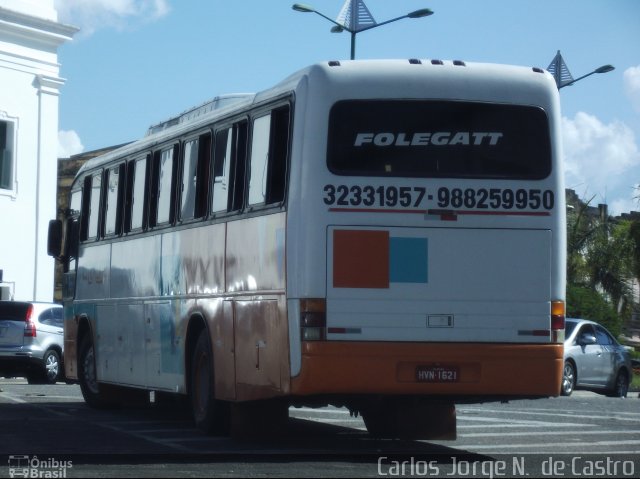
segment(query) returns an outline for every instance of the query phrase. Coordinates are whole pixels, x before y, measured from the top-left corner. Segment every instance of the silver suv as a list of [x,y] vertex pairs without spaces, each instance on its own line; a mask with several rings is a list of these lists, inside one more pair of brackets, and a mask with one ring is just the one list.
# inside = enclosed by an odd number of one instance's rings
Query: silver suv
[[54,383],[61,378],[63,371],[62,363],[64,347],[63,326],[63,309],[61,305],[50,303],[11,301],[0,301],[0,377],[26,376],[29,383]]

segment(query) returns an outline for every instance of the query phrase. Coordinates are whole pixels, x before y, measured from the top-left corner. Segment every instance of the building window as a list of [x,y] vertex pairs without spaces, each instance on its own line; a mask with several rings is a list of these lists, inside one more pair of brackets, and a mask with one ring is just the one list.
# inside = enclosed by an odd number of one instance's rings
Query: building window
[[0,189],[13,190],[14,164],[14,123],[0,120]]

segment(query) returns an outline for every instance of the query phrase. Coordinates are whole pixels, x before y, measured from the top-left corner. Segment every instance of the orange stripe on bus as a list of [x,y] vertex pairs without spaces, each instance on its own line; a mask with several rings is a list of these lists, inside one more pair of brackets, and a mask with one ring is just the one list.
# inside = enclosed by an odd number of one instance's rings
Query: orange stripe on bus
[[[335,341],[331,342],[304,342],[302,350],[302,366],[300,374],[292,379],[292,393],[296,395],[331,394],[373,394],[472,395],[559,396],[563,365],[563,344],[490,344],[402,343]],[[426,383],[416,381],[416,370],[419,366],[441,365],[455,368],[460,372],[457,382]]]

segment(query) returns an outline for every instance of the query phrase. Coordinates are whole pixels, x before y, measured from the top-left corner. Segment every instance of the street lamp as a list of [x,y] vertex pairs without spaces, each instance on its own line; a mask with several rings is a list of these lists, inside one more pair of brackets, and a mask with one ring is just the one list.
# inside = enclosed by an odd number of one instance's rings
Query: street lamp
[[[292,9],[299,12],[308,13],[315,13],[334,24],[330,32],[337,33],[345,31],[351,33],[351,60],[355,59],[355,46],[356,34],[368,30],[406,18],[420,18],[432,15],[435,12],[426,8],[417,10],[401,16],[379,23],[375,22],[364,4],[363,0],[356,0],[356,4],[352,4],[353,0],[347,0],[343,9],[343,13],[348,8],[352,8],[350,17],[347,17],[341,13],[340,17],[351,18],[351,22],[345,22],[341,23],[328,17],[309,5],[296,3],[292,5]],[[363,10],[368,16],[364,26],[360,26],[358,17]]]
[[568,86],[572,85],[578,81],[583,79],[593,74],[597,74],[606,73],[611,71],[615,69],[615,67],[611,65],[607,64],[600,67],[591,72],[584,75],[571,81],[565,83],[558,86],[558,89]]
[[559,50],[547,69],[554,77],[558,89],[571,85],[593,74],[608,73],[616,68],[613,66],[608,64],[600,67],[578,78],[574,79],[569,71]]

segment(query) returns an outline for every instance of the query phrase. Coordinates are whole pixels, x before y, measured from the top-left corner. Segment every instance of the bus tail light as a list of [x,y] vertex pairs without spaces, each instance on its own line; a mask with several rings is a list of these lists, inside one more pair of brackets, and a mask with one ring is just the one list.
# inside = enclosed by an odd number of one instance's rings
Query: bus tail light
[[37,337],[37,330],[36,325],[33,319],[33,305],[30,305],[27,310],[26,314],[25,321],[24,337]]
[[565,303],[562,301],[551,301],[551,322],[552,342],[560,343],[564,342],[565,336],[565,313],[566,315]]
[[304,299],[300,301],[300,307],[301,341],[321,341],[326,340],[326,301],[323,299]]

